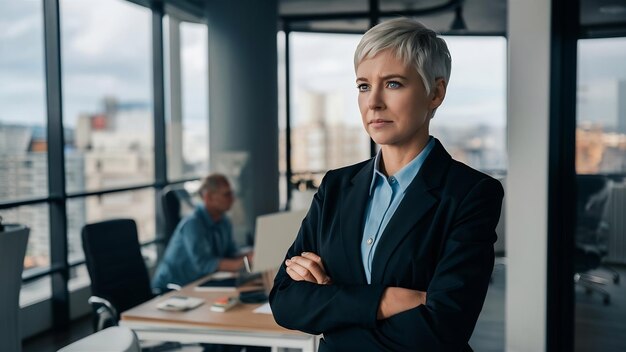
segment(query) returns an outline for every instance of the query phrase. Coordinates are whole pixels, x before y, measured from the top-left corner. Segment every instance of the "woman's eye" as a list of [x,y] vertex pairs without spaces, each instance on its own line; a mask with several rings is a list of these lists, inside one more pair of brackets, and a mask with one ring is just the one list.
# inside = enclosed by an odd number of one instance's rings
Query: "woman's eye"
[[392,89],[396,89],[401,87],[401,84],[399,82],[393,81],[391,81],[387,83],[387,87]]
[[356,86],[358,87],[356,88],[360,91],[358,92],[364,92],[368,90],[369,88],[367,84],[360,84]]

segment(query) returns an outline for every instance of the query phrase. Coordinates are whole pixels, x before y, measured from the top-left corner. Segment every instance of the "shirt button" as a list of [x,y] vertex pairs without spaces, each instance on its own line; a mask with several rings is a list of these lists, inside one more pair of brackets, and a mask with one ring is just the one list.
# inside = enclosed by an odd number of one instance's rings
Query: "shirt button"
[[391,183],[395,183],[396,181],[395,177],[391,177],[390,180]]
[[368,238],[366,242],[368,244],[366,245],[371,245],[373,243],[373,239],[372,238]]

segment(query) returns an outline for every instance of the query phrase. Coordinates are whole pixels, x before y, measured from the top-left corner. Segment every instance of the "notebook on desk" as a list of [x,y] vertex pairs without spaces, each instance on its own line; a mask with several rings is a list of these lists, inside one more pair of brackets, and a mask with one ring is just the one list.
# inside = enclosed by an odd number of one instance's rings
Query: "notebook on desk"
[[282,212],[270,214],[257,217],[256,222],[256,226],[254,248],[254,261],[252,265],[253,272],[263,272],[267,270],[275,270],[281,265],[287,251],[295,239],[300,228],[302,221],[306,215],[307,210],[298,210],[300,211]]

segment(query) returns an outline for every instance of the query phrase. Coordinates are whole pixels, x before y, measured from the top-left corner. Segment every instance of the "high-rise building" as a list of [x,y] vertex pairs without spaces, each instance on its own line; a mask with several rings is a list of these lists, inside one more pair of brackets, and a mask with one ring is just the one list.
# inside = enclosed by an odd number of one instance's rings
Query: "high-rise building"
[[[0,199],[24,199],[38,197],[45,197],[48,193],[48,173],[47,144],[45,138],[45,129],[41,126],[15,125],[6,125],[0,124],[0,140],[2,144],[0,151]],[[49,265],[49,241],[50,233],[48,205],[40,205],[24,206],[4,210],[2,214],[5,221],[23,224],[31,228],[29,243],[25,260],[25,269],[45,266]],[[85,218],[83,200],[68,204],[67,208],[68,218],[68,234],[79,234]],[[82,171],[83,159],[77,155],[69,155],[65,161],[67,170],[65,175],[67,184],[84,184],[84,175]],[[70,254],[81,249],[71,244],[78,240],[70,236]],[[83,221],[72,221],[72,219],[80,219]]]

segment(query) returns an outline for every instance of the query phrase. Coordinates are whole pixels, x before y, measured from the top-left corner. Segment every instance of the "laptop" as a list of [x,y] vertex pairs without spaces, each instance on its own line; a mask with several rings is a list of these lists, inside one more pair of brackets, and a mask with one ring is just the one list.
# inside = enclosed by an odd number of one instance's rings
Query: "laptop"
[[256,227],[254,247],[254,261],[252,265],[253,272],[263,272],[270,269],[278,270],[284,259],[287,251],[294,241],[300,228],[302,221],[306,215],[307,210],[300,210],[296,211],[274,213],[260,216],[256,220]]

